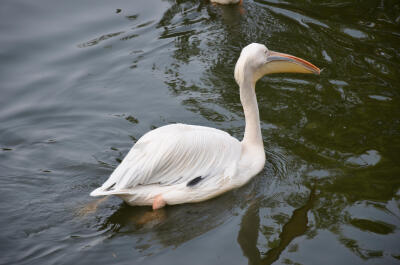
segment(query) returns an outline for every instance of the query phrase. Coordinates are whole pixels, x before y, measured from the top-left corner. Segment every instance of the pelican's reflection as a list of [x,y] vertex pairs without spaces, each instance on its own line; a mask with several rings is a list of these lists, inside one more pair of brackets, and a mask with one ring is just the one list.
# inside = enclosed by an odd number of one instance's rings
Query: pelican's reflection
[[111,232],[113,236],[127,233],[140,235],[147,234],[151,235],[151,240],[164,246],[177,246],[209,231],[222,224],[228,219],[232,217],[235,208],[240,202],[239,197],[232,193],[229,193],[202,203],[177,205],[154,211],[149,207],[134,207],[123,204],[110,216],[101,225],[100,230],[107,230]]
[[282,231],[279,236],[280,241],[278,246],[271,249],[262,257],[258,248],[257,247],[258,235],[260,223],[259,209],[260,207],[260,201],[254,202],[248,209],[242,218],[241,227],[238,237],[238,242],[241,247],[244,254],[248,259],[250,264],[271,264],[279,259],[281,253],[295,238],[304,234],[307,230],[308,218],[307,216],[308,212],[313,206],[316,199],[315,192],[315,184],[311,191],[307,203],[303,206],[295,210],[294,211],[289,221],[283,226]]

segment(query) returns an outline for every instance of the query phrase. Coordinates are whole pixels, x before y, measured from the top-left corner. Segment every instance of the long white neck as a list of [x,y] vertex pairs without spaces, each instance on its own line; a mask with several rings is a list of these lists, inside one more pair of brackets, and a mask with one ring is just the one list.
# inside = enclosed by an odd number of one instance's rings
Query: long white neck
[[255,90],[255,82],[252,80],[247,78],[240,83],[240,99],[243,107],[245,118],[245,130],[244,137],[242,141],[243,145],[250,146],[259,147],[263,148],[263,141],[261,133],[260,123],[259,112]]

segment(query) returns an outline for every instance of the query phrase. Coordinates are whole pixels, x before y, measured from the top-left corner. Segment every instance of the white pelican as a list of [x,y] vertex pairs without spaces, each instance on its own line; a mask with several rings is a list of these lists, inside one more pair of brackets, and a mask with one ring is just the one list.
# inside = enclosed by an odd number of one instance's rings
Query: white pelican
[[116,195],[130,205],[152,205],[153,209],[157,209],[167,205],[200,202],[217,196],[232,189],[242,186],[263,169],[265,161],[265,156],[255,89],[256,81],[267,74],[289,72],[320,74],[319,68],[304,60],[291,55],[270,51],[263,45],[254,43],[243,48],[235,67],[234,77],[240,88],[240,99],[243,106],[246,124],[243,140],[239,141],[224,131],[208,127],[180,124],[173,124],[164,126],[151,131],[141,137],[103,185],[92,192],[90,196]]

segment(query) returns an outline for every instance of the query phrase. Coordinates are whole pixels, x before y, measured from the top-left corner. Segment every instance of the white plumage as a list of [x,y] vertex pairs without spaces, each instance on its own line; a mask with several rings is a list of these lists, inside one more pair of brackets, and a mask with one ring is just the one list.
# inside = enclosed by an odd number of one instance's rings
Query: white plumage
[[207,127],[181,124],[173,124],[164,126],[149,132],[139,139],[119,165],[104,184],[92,192],[90,196],[113,195],[118,196],[131,205],[153,205],[154,210],[167,204],[174,204],[203,201],[216,196],[224,192],[243,185],[264,168],[265,156],[261,133],[258,109],[255,93],[255,82],[264,75],[273,72],[290,72],[319,73],[319,69],[313,65],[303,60],[293,56],[270,51],[262,44],[251,44],[243,49],[235,68],[235,78],[240,87],[240,97],[244,110],[246,125],[244,137],[241,142],[221,130]]
[[[113,194],[113,195],[128,194],[135,196],[133,200],[128,200],[130,204],[146,205],[146,199],[151,196],[148,192],[150,185],[153,190],[157,187],[162,190],[168,190],[172,187],[186,189],[192,192],[190,201],[199,201],[198,197],[194,191],[198,191],[200,186],[208,185],[216,187],[222,182],[228,181],[234,176],[238,162],[240,158],[241,148],[240,142],[225,132],[213,128],[181,124],[174,124],[164,126],[149,132],[139,139],[110,177],[101,187],[92,192],[91,196]],[[200,176],[196,189],[186,184]]]

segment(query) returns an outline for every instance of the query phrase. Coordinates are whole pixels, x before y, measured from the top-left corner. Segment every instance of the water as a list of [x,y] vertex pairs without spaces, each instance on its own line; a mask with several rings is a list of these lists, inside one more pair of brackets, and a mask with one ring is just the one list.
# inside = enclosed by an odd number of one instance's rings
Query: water
[[[398,264],[400,257],[400,165],[400,73],[400,4],[396,1],[261,1],[244,1],[243,6],[216,6],[204,1],[88,1],[72,2],[5,0],[0,4],[0,195],[0,264],[105,264],[361,264]],[[147,207],[129,207],[115,197],[101,202],[89,197],[89,192],[104,182],[138,138],[149,130],[166,124],[179,122],[209,126],[224,130],[239,138],[243,136],[244,122],[237,86],[233,78],[233,69],[241,48],[252,42],[264,43],[270,49],[295,55],[310,61],[324,70],[320,76],[287,74],[266,77],[256,84],[267,162],[264,170],[246,186],[204,203],[167,207],[155,217]]]

